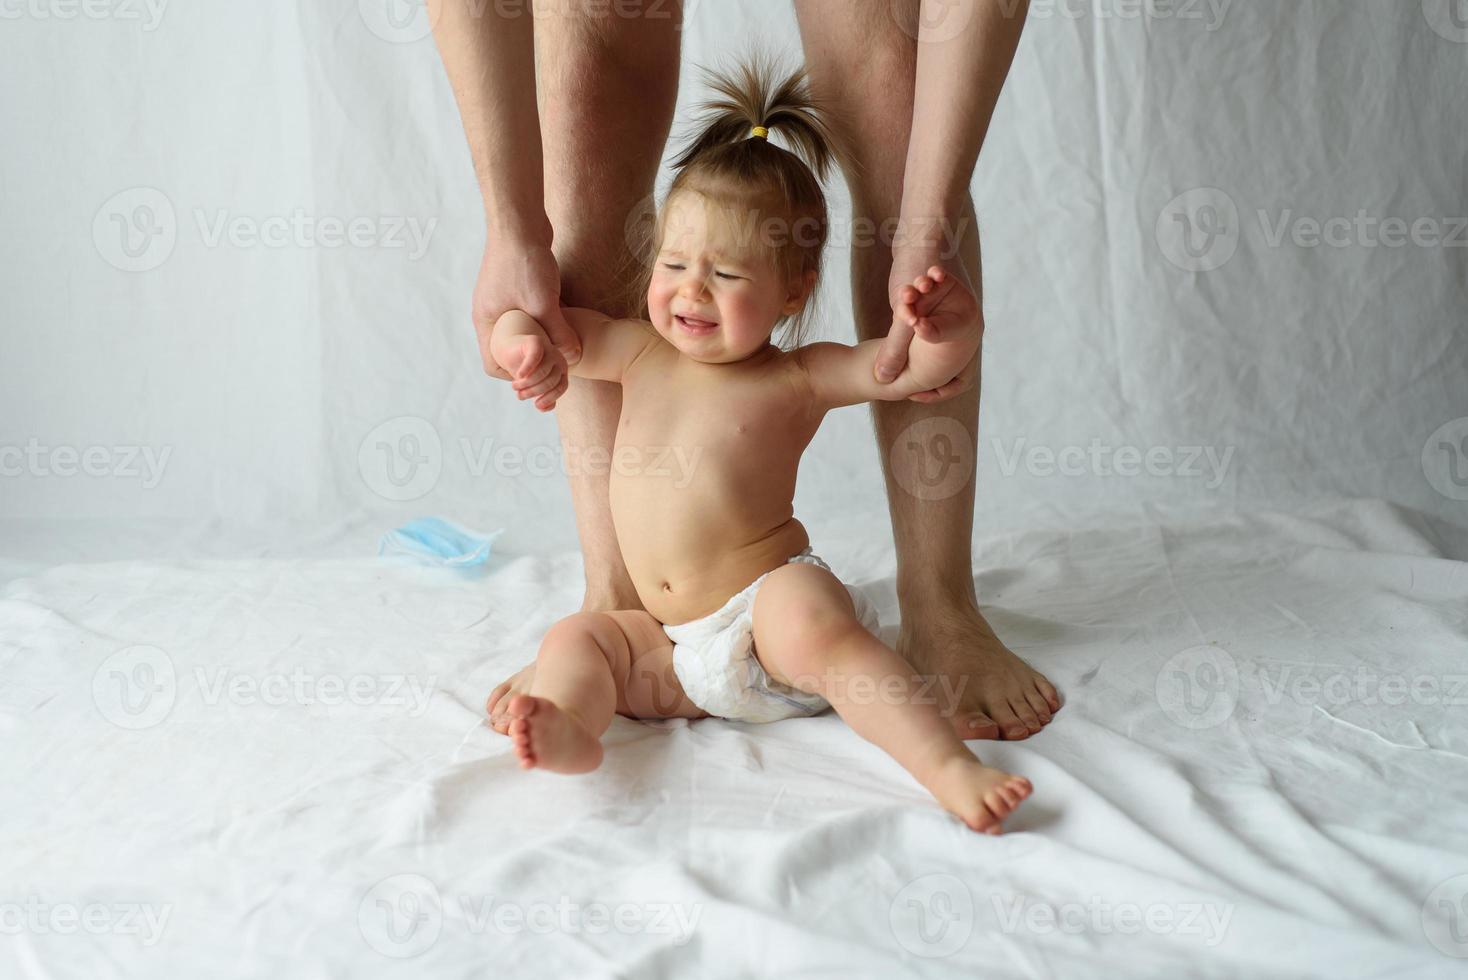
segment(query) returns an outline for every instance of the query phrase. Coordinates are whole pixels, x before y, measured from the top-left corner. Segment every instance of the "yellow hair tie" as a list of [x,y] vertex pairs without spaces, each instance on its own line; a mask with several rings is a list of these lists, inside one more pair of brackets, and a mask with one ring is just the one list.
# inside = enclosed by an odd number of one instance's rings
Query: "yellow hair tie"
[[750,138],[758,137],[761,138],[768,139],[769,130],[765,127],[761,126],[756,126],[751,129]]

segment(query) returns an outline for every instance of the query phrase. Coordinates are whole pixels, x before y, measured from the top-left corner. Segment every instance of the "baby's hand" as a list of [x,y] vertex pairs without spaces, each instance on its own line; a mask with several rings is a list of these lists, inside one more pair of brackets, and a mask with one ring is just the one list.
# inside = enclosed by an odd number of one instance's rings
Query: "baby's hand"
[[909,359],[917,344],[940,345],[946,362],[951,365],[948,382],[937,388],[909,396],[912,401],[933,402],[946,400],[971,387],[978,369],[978,349],[983,333],[982,312],[976,299],[964,284],[941,267],[935,265],[900,290],[897,317],[913,329],[914,336],[909,346]]
[[496,360],[510,375],[519,400],[534,399],[536,409],[543,412],[551,411],[568,386],[568,368],[563,354],[551,344],[547,336],[520,335],[508,338],[494,345],[493,353]]
[[[959,334],[969,329],[978,327],[977,304],[961,283],[940,266],[935,265],[900,290],[898,316],[913,328],[915,335],[926,342],[935,343],[957,339]],[[945,303],[956,288],[962,295],[952,297],[949,305],[952,309],[945,308]]]

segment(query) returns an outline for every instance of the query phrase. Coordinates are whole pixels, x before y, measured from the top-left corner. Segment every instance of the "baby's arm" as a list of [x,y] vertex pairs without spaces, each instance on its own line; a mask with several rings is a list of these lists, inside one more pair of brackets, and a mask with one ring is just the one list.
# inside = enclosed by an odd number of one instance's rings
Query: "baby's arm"
[[[495,322],[490,338],[490,355],[508,372],[520,399],[534,399],[536,408],[548,412],[566,388],[568,372],[564,359],[536,320],[521,310],[510,310]],[[581,359],[569,368],[569,375],[620,383],[630,365],[646,351],[662,340],[650,323],[638,320],[617,320],[591,310],[567,308],[562,310],[566,320],[579,337],[582,351]]]
[[[869,401],[897,401],[944,386],[958,376],[974,358],[983,334],[977,317],[969,324],[938,331],[932,324],[914,315],[915,335],[911,343],[907,365],[898,377],[885,385],[874,378],[874,362],[885,340],[878,338],[852,345],[824,342],[804,346],[795,353],[807,373],[818,409],[824,410]],[[937,266],[907,288],[923,295],[938,295],[938,291],[965,290],[966,286]],[[912,301],[903,304],[911,314]]]

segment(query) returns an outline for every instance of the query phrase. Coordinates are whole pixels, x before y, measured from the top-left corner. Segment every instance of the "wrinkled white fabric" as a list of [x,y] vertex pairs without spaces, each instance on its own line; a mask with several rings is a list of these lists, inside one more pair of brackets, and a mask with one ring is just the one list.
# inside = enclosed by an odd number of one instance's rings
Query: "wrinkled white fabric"
[[[602,769],[584,778],[520,771],[507,740],[484,726],[484,700],[494,684],[531,659],[545,630],[580,602],[579,556],[497,553],[478,575],[369,558],[68,562],[7,582],[0,594],[0,903],[136,905],[166,918],[160,933],[25,928],[0,935],[0,977],[754,976],[1213,977],[1461,976],[1462,961],[1446,955],[1468,875],[1468,560],[1468,553],[1411,512],[1365,500],[1287,513],[1180,515],[1149,508],[1103,525],[1067,520],[978,538],[975,583],[1001,638],[1055,681],[1067,702],[1047,730],[1024,742],[969,742],[982,759],[1030,777],[1036,789],[998,839],[967,832],[896,764],[829,713],[766,725],[613,719]],[[813,531],[825,558],[897,623],[894,552],[859,519]]]
[[[769,573],[763,573],[712,614],[684,623],[664,626],[665,633],[674,641],[673,667],[683,690],[693,703],[714,716],[728,720],[761,723],[814,715],[831,706],[821,695],[808,694],[772,678],[756,658],[753,631],[755,597]],[[846,585],[860,623],[875,635],[879,635],[880,623],[876,609],[860,589]],[[789,559],[789,563],[810,563],[832,571],[831,567],[808,548]]]

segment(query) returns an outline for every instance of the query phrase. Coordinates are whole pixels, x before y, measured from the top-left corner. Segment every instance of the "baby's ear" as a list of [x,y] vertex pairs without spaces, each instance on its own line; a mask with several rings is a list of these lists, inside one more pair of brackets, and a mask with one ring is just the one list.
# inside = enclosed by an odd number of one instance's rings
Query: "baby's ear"
[[817,273],[813,270],[809,270],[799,279],[792,281],[789,288],[788,299],[783,311],[787,315],[794,315],[802,310],[813,292],[817,278]]

